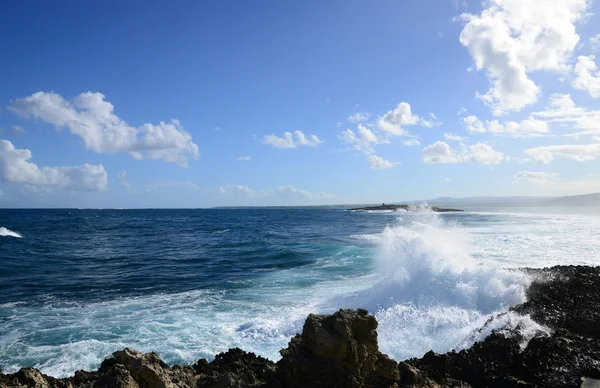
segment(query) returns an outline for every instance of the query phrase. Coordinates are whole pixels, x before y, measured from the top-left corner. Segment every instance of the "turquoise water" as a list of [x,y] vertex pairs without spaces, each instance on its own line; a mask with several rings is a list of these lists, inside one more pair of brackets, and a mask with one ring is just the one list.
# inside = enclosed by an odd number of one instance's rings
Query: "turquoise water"
[[[594,216],[495,213],[353,212],[337,209],[218,209],[210,210],[0,210],[0,368],[10,373],[22,366],[34,366],[53,376],[65,376],[79,369],[93,369],[114,351],[127,346],[143,351],[157,351],[166,362],[188,364],[236,346],[277,360],[279,351],[300,328],[309,312],[330,312],[342,307],[365,307],[375,314],[380,322],[379,335],[381,349],[397,359],[423,355],[427,350],[446,351],[468,346],[487,331],[478,332],[490,316],[524,300],[524,290],[531,279],[514,268],[564,263],[596,265],[600,261],[597,234],[600,217]],[[509,314],[485,329],[509,325],[536,328],[530,320]]]

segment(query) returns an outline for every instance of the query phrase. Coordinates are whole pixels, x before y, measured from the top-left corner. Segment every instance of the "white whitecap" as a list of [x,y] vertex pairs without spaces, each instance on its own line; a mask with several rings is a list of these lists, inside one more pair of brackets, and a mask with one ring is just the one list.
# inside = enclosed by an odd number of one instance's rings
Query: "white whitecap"
[[22,238],[22,235],[19,234],[4,227],[0,227],[0,236],[3,237],[9,237]]

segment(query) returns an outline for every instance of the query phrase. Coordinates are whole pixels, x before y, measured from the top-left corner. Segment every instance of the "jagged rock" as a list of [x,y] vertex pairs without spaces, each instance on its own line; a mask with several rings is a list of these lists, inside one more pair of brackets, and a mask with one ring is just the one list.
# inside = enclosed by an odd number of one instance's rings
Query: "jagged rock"
[[527,289],[527,301],[520,305],[513,307],[512,310],[524,315],[528,314],[536,321],[554,328],[562,328],[577,334],[600,339],[600,271],[598,267],[580,266],[559,266],[551,268],[528,270],[539,278]]
[[304,325],[302,333],[291,340],[287,349],[281,351],[282,358],[278,363],[277,380],[282,386],[289,387],[375,387],[392,386],[399,378],[397,363],[379,352],[377,341],[377,321],[365,310],[340,310],[332,315],[309,315]]
[[173,388],[177,387],[184,388],[194,388],[196,383],[194,375],[193,369],[189,367],[185,368],[178,366],[171,368],[161,360],[159,356],[155,352],[143,354],[127,348],[122,351],[118,351],[113,353],[114,358],[127,369],[135,381],[139,384],[140,388]]
[[238,348],[235,348],[223,353],[218,354],[210,364],[204,359],[199,360],[193,367],[197,375],[197,387],[248,387],[261,385],[266,383],[275,369],[275,363],[262,357],[257,356],[253,353],[246,352]]

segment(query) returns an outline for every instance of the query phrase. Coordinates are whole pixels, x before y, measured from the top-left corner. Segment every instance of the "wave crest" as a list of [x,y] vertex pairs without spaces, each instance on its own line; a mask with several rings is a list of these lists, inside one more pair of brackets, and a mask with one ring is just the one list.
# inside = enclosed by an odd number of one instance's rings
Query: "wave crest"
[[22,238],[22,235],[19,234],[4,227],[0,227],[0,236],[3,237],[9,237]]

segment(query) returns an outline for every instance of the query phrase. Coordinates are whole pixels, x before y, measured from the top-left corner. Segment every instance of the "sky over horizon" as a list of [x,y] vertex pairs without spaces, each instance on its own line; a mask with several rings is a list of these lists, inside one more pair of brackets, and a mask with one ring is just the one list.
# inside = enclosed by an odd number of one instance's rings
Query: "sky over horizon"
[[589,0],[468,0],[281,2],[260,0],[251,2],[30,2],[8,1],[0,3],[2,69],[0,86],[0,207],[201,207],[239,205],[307,205],[387,202],[453,196],[575,195],[600,191],[600,4]]

